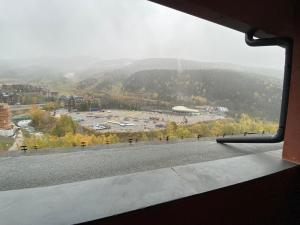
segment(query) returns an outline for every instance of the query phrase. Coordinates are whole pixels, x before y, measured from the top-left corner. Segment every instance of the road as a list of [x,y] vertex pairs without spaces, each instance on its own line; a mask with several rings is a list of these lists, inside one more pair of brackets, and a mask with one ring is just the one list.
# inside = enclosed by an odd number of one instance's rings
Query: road
[[136,172],[200,162],[244,155],[280,149],[282,148],[282,144],[254,144],[224,145],[218,144],[213,141],[186,141],[188,142],[136,145],[111,146],[107,147],[91,148],[80,150],[44,152],[38,153],[17,153],[11,152],[0,156],[0,191],[7,190],[45,186],[91,179],[132,173]]
[[[29,110],[32,106],[33,105],[10,105],[10,110],[13,111],[25,110]],[[40,107],[40,108],[46,105],[47,104],[36,104],[36,106]]]
[[9,149],[8,151],[16,151],[20,149],[20,146],[22,146],[24,139],[23,134],[21,130],[18,130],[16,134],[15,140],[13,144]]

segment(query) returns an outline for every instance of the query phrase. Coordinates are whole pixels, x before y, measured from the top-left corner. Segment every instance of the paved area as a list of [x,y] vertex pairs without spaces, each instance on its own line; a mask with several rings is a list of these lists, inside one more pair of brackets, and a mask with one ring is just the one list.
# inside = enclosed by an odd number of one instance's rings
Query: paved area
[[34,154],[24,153],[0,155],[0,191],[52,185],[79,181],[102,177],[106,177],[156,169],[170,167],[226,158],[276,150],[282,148],[282,144],[252,144],[224,145],[218,144],[214,141],[187,141],[189,142],[169,143],[159,144],[137,145],[118,147],[112,146],[100,149],[95,148],[62,152],[56,151],[43,152]]
[[154,112],[142,111],[115,110],[106,110],[102,112],[81,112],[65,113],[69,115],[82,126],[93,129],[96,124],[104,125],[109,129],[98,130],[98,132],[106,132],[110,131],[117,132],[127,132],[148,131],[158,129],[165,128],[168,122],[174,122],[178,124],[192,124],[203,121],[207,121],[219,119],[224,119],[224,116],[212,114],[208,112],[203,112],[199,115],[190,116],[186,115],[185,116],[172,114]]

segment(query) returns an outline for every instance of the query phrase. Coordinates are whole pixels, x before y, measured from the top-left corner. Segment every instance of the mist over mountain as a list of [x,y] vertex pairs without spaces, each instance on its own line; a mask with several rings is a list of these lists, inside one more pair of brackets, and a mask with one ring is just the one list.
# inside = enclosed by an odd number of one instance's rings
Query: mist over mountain
[[[168,108],[180,104],[193,107],[200,104],[194,99],[205,99],[206,103],[215,106],[221,105],[229,108],[232,114],[248,113],[253,116],[275,121],[278,117],[281,97],[283,72],[275,69],[238,66],[230,64],[203,62],[191,60],[167,58],[151,58],[138,60],[130,59],[103,60],[90,57],[76,57],[72,58],[58,58],[27,60],[0,60],[0,83],[27,83],[45,86],[52,90],[57,91],[61,94],[92,95],[101,98],[106,107],[129,108],[134,104],[138,109],[149,108]],[[129,96],[128,99],[123,99],[119,96]]]
[[20,79],[24,82],[33,82],[37,79],[40,80],[41,78],[54,79],[65,77],[79,81],[84,79],[101,77],[105,74],[120,74],[124,77],[143,70],[176,70],[180,72],[186,70],[209,69],[228,69],[236,71],[253,73],[276,78],[282,78],[283,71],[270,68],[252,67],[239,66],[231,64],[221,63],[202,62],[191,60],[167,58],[153,58],[137,60],[131,59],[123,59],[103,60],[93,57],[74,57],[70,58],[47,58],[19,60],[14,60],[10,59],[4,60],[0,60],[0,79]]

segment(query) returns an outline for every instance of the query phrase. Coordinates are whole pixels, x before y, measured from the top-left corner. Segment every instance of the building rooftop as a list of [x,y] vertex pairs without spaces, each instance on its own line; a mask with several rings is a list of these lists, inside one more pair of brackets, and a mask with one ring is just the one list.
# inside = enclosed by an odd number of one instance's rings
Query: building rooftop
[[193,109],[183,106],[175,106],[171,108],[173,109],[172,110],[176,112],[180,112],[193,113],[199,113],[199,110]]

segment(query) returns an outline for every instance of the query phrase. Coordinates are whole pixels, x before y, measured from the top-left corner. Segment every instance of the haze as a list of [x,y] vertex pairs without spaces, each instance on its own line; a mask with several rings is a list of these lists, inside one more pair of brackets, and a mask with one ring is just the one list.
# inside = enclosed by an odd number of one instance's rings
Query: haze
[[125,58],[136,59],[166,57],[198,60],[198,61],[221,62],[249,66],[268,67],[282,70],[283,65],[284,53],[282,49],[276,47],[254,48],[247,47],[244,41],[244,34],[235,31],[169,8],[144,0],[35,0],[0,0],[0,59],[26,59],[54,57],[66,57],[83,56],[96,57],[100,59],[116,59]]

